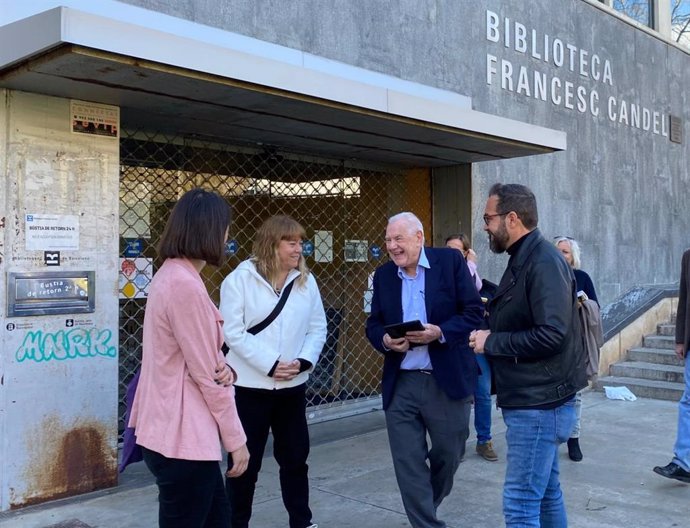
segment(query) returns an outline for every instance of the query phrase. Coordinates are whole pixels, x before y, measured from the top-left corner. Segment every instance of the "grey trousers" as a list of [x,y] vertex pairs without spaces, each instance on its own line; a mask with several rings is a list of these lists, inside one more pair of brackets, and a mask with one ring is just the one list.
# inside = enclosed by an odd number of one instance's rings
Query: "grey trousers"
[[[385,413],[390,447],[397,481],[407,516],[413,528],[442,528],[447,525],[436,517],[437,508],[452,489],[454,475],[465,452],[465,444],[469,434],[469,424],[472,396],[462,400],[451,400],[439,387],[431,374],[417,371],[401,371],[395,387],[394,397]],[[430,450],[427,441],[427,433],[431,443]]]

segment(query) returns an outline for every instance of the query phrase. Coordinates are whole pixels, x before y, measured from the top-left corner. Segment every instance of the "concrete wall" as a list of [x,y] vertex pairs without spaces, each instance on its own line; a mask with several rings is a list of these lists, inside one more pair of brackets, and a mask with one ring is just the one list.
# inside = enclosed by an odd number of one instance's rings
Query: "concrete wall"
[[[9,179],[4,176],[7,172],[7,127],[3,125],[7,124],[7,106],[5,102],[8,92],[0,88],[0,173],[3,177],[0,177],[0,439],[6,439],[5,429],[6,415],[5,367],[5,315],[6,283],[4,279],[4,272],[7,255],[5,242],[7,229],[7,208],[6,201],[9,185]],[[5,465],[0,461],[0,500],[0,504],[4,504],[5,490]],[[5,452],[4,441],[0,440],[0,454],[4,458]],[[4,509],[0,506],[0,510]]]
[[[2,510],[113,485],[117,482],[116,462],[117,456],[118,234],[119,143],[117,139],[71,133],[70,101],[23,93],[3,91],[0,109],[0,156],[3,191],[0,197],[0,340],[2,345],[0,359],[0,506]],[[9,272],[85,270],[95,271],[96,292],[95,313],[9,317],[6,308],[6,277]],[[61,251],[60,267],[45,268],[43,251],[27,250],[26,214],[62,215],[75,219],[79,226],[78,249]]]
[[[514,71],[514,93],[501,86],[500,75],[485,89],[473,94],[475,106],[496,110],[513,118],[547,125],[568,132],[568,152],[537,158],[477,165],[474,191],[484,196],[493,181],[514,179],[534,188],[539,200],[542,229],[547,236],[566,235],[579,239],[583,250],[582,267],[593,276],[601,300],[605,304],[634,285],[671,283],[678,280],[681,251],[690,245],[690,215],[682,214],[683,201],[690,191],[688,134],[690,118],[686,87],[690,86],[690,56],[582,2],[567,2],[571,7],[561,19],[550,18],[526,5],[524,10],[506,8],[496,11],[502,22],[508,17],[536,30],[543,40],[545,34],[589,52],[589,61],[596,53],[602,63],[609,61],[611,72],[610,82],[581,75],[576,61],[576,71],[548,64],[486,39],[479,55],[485,62],[488,55],[496,56],[500,72],[501,60],[510,61]],[[517,73],[523,65],[531,77],[536,70],[545,73],[547,78],[573,83],[575,92],[582,87],[586,102],[598,98],[594,116],[590,104],[582,113],[577,106],[577,95],[572,109],[566,108],[565,101],[555,105],[549,94],[546,102],[517,93]],[[671,143],[668,135],[668,113],[682,118],[684,125],[684,144]],[[650,130],[632,126],[631,105],[650,115]],[[487,67],[476,62],[475,68],[486,73]],[[627,120],[623,116],[624,103],[628,111]],[[565,97],[563,89],[556,94]]]
[[[473,195],[474,245],[479,254],[481,275],[497,282],[506,260],[489,256],[481,221],[487,189],[496,181],[522,182],[535,189],[540,207],[540,224],[546,236],[567,235],[581,239],[584,269],[592,275],[603,304],[637,285],[677,282],[681,251],[690,245],[690,215],[684,213],[684,198],[690,194],[689,157],[690,115],[690,55],[581,0],[524,1],[520,0],[393,0],[389,1],[283,0],[195,0],[171,2],[152,0],[125,0],[131,4],[301,50],[368,69],[468,95],[475,109],[568,132],[568,152],[532,158],[477,164],[473,169]],[[683,144],[670,143],[668,135],[668,113],[683,119]],[[551,51],[557,38],[567,58],[562,66],[544,58],[544,39],[547,34]],[[650,124],[648,131],[631,125],[631,103],[641,113],[649,110]],[[498,43],[487,38],[487,12],[495,13],[499,22]],[[548,84],[546,100],[534,97],[534,72],[543,75]],[[515,44],[516,21],[526,30],[526,53]],[[598,80],[592,78],[593,55],[599,57]],[[578,110],[578,89],[582,90],[585,111]],[[572,72],[568,45],[577,51]],[[502,65],[513,71],[502,83]],[[613,97],[612,118],[608,117],[608,97]],[[558,78],[554,99],[550,90],[552,79]],[[587,64],[580,71],[580,49]],[[537,45],[533,54],[531,41],[533,29]],[[624,100],[628,117],[620,118]],[[505,37],[505,23],[511,32],[508,42]],[[607,60],[611,76],[603,73]],[[574,95],[566,104],[566,90]],[[491,66],[498,70],[487,79]]]

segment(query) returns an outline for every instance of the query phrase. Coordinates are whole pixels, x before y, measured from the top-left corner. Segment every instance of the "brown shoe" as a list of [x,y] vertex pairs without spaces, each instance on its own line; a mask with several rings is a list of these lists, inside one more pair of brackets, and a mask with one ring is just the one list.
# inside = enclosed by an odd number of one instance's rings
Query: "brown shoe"
[[482,444],[476,443],[476,452],[487,461],[497,461],[498,457],[496,453],[493,448],[492,441],[487,442]]

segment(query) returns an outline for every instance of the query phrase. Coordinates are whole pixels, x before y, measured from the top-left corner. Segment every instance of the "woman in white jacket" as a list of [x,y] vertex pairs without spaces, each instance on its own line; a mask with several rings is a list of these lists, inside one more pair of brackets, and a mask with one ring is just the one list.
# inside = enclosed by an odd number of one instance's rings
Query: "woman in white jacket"
[[[250,458],[249,467],[241,477],[227,479],[226,485],[231,505],[232,528],[247,528],[251,516],[254,491],[269,431],[273,433],[274,455],[280,467],[280,482],[283,501],[289,515],[289,528],[315,528],[309,506],[308,470],[309,438],[306,419],[306,381],[317,362],[326,338],[326,318],[316,280],[306,267],[301,246],[306,233],[299,223],[287,216],[270,217],[258,230],[253,245],[253,256],[239,265],[222,283],[220,310],[224,320],[224,336],[229,349],[227,360],[237,372],[236,401],[239,416],[246,434]],[[247,331],[265,320],[277,305],[283,292],[292,281],[293,286],[282,311],[267,327],[255,334]]]

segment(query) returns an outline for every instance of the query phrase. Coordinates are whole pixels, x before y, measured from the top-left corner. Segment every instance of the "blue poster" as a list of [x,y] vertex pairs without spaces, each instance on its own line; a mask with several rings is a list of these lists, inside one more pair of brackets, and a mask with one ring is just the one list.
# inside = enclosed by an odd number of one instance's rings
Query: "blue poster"
[[370,247],[370,251],[374,259],[379,259],[381,255],[381,249],[377,244],[376,246],[375,244]]
[[125,241],[126,245],[124,251],[124,257],[137,257],[141,255],[143,251],[143,247],[144,243],[143,239],[136,239],[126,238]]
[[313,242],[309,240],[305,240],[303,243],[302,253],[304,257],[308,257],[312,255],[314,252],[314,246]]
[[225,254],[228,255],[234,255],[238,252],[239,246],[238,242],[234,239],[227,241],[225,245]]

